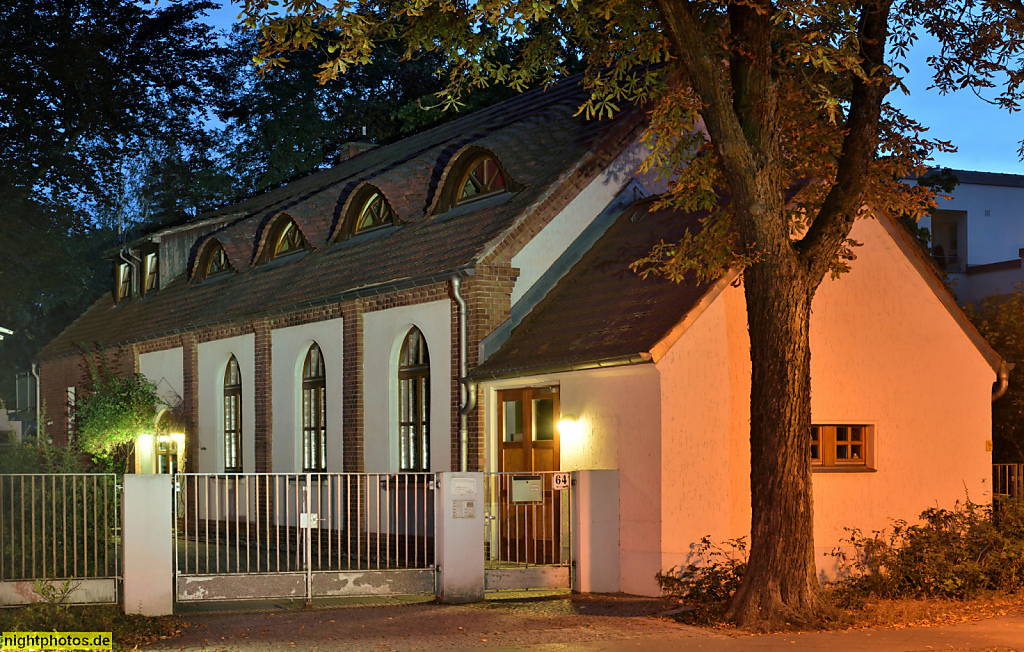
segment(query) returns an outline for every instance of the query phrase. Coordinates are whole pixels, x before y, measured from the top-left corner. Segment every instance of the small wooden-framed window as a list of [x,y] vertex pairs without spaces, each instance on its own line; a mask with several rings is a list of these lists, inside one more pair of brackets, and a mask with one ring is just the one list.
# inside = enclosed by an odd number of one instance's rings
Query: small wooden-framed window
[[426,341],[419,329],[413,327],[406,336],[401,349],[398,371],[399,393],[399,454],[401,471],[420,472],[429,471],[430,457],[429,427],[430,407],[430,381],[429,356]]
[[229,361],[225,372],[223,390],[224,426],[223,430],[225,455],[224,470],[229,473],[242,473],[242,455],[241,444],[242,422],[242,403],[241,396],[242,388],[240,372],[236,358],[232,355]]
[[125,299],[130,298],[132,290],[132,269],[130,265],[122,263],[117,267],[117,302]]
[[285,220],[283,224],[279,227],[273,237],[268,260],[270,260],[305,250],[306,246],[306,242],[301,232],[292,220]]
[[326,375],[322,352],[315,342],[309,349],[303,367],[302,390],[302,440],[303,472],[321,472],[326,470]]
[[457,205],[480,198],[505,191],[506,186],[504,177],[497,162],[493,157],[484,155],[474,159],[458,183],[453,203]]
[[158,259],[156,253],[148,253],[144,258],[144,275],[143,292],[148,293],[158,288]]
[[394,221],[394,213],[384,197],[380,192],[373,192],[362,204],[361,208],[352,225],[351,231],[352,235],[392,225]]
[[825,425],[814,424],[811,428],[810,454],[812,465],[817,467],[848,468],[873,468],[873,449],[874,443],[873,426],[858,424],[845,424]]

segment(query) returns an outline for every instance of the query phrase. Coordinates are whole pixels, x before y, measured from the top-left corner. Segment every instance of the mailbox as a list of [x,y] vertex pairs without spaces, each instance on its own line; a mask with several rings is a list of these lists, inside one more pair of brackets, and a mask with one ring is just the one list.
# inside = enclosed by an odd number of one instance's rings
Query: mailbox
[[522,503],[543,502],[543,476],[533,475],[525,476],[513,476],[512,481],[512,503]]

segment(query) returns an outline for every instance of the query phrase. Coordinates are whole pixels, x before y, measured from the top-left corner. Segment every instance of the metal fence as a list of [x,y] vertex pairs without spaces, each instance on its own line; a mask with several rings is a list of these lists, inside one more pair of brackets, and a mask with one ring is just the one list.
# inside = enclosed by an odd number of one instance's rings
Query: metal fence
[[238,574],[433,568],[434,562],[434,475],[425,473],[381,474],[303,474],[180,474],[176,475],[175,554],[178,575]]
[[1006,497],[1019,498],[1024,496],[1024,464],[993,464],[993,496],[999,498],[1008,498]]
[[569,565],[571,561],[572,484],[568,480],[571,474],[560,472],[535,472],[525,473],[504,472],[485,474],[485,546],[486,563],[489,568],[534,566],[541,565]]
[[26,474],[22,475],[0,475],[0,580],[9,581],[118,578],[120,574],[120,512],[119,489],[116,476],[112,474]]

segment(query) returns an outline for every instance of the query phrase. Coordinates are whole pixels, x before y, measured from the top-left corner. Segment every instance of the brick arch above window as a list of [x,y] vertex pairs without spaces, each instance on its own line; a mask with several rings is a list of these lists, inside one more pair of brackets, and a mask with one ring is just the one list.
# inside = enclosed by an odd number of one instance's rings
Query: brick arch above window
[[310,247],[306,237],[296,222],[290,215],[282,213],[270,220],[262,231],[255,257],[257,264],[269,262],[276,259],[307,251]]
[[443,171],[438,184],[438,190],[428,210],[430,214],[441,214],[460,204],[467,203],[485,197],[521,189],[521,185],[514,181],[496,154],[488,149],[474,145],[470,145],[463,148],[453,156]]
[[335,241],[341,241],[358,234],[397,225],[400,221],[386,194],[376,185],[368,183],[363,183],[350,193],[342,209],[342,218],[337,229]]
[[235,268],[223,244],[215,237],[211,237],[204,242],[200,249],[193,266],[192,279],[198,282],[213,277],[235,271]]

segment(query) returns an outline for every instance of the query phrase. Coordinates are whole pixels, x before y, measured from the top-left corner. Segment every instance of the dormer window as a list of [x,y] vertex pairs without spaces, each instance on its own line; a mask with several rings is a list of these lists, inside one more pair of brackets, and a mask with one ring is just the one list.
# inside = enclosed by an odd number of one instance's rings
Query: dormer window
[[340,241],[358,234],[385,228],[396,224],[397,218],[395,213],[384,194],[376,187],[370,184],[361,184],[346,201],[345,218],[340,227],[336,240]]
[[374,192],[363,204],[362,208],[353,226],[352,233],[354,234],[379,228],[390,225],[394,223],[394,214],[383,195],[378,192]]
[[225,250],[218,244],[215,251],[211,255],[207,268],[207,277],[229,271],[230,267]]
[[223,247],[218,241],[214,240],[206,246],[197,268],[198,272],[198,279],[201,280],[226,273],[232,270],[231,264]]
[[456,205],[489,195],[505,191],[505,180],[495,159],[489,156],[484,156],[475,160],[468,171],[460,182],[455,201]]
[[497,158],[487,150],[474,146],[461,153],[451,162],[444,174],[445,180],[443,190],[439,193],[431,208],[432,214],[442,214],[454,207],[470,203],[476,200],[520,189],[503,168]]
[[306,241],[301,232],[292,220],[288,219],[275,227],[268,244],[267,254],[265,260],[271,260],[306,250]]
[[116,290],[118,303],[122,300],[130,298],[132,290],[132,269],[130,265],[123,263],[118,265],[117,270],[117,286]]
[[143,292],[147,294],[158,289],[158,260],[156,252],[144,255],[144,271]]

